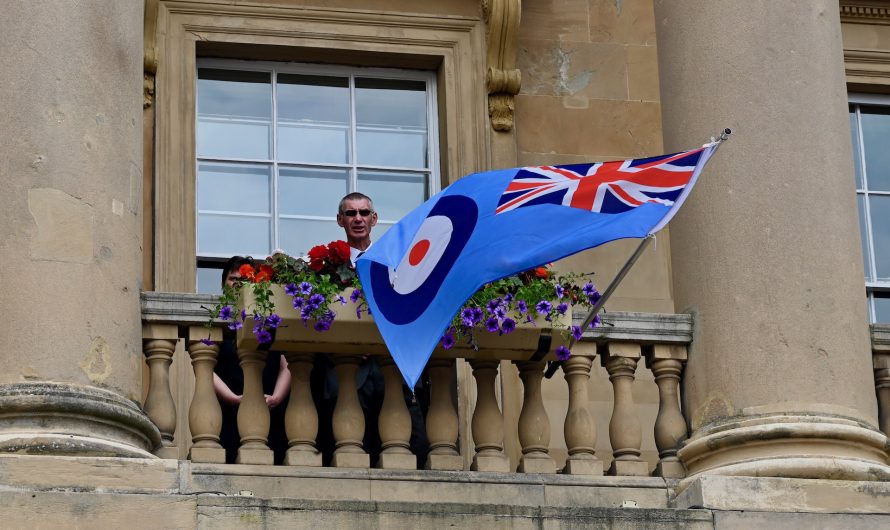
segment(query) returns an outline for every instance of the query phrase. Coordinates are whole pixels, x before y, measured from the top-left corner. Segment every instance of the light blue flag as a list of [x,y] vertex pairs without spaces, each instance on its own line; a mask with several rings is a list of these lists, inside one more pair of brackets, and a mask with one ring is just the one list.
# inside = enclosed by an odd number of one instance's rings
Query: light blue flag
[[698,149],[658,157],[602,163],[518,168],[477,173],[460,179],[409,213],[358,259],[356,267],[375,322],[406,382],[413,388],[436,345],[463,304],[486,283],[548,263],[616,239],[645,237],[663,227],[686,198],[702,168],[720,142],[715,142]]

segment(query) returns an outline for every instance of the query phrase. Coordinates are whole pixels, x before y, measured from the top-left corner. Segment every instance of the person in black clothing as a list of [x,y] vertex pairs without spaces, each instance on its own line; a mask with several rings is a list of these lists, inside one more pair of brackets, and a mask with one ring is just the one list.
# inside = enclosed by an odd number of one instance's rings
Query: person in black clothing
[[[234,463],[240,443],[240,437],[237,425],[237,411],[243,394],[244,380],[238,357],[232,332],[226,330],[214,371],[214,389],[222,407],[222,424],[219,443],[226,449],[226,463]],[[273,451],[275,464],[282,464],[289,444],[284,427],[284,415],[286,408],[286,400],[290,387],[290,375],[285,357],[278,352],[269,352],[263,374],[263,390],[266,402],[270,409],[270,428],[268,444]],[[232,287],[240,280],[239,268],[245,264],[253,264],[253,259],[235,256],[227,262],[222,274],[222,285]]]

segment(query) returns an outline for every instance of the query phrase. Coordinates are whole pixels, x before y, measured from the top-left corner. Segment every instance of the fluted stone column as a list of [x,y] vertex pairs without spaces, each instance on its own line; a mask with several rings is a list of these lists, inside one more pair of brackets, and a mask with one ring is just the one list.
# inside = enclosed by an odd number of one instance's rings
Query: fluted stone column
[[160,442],[158,431],[136,404],[142,400],[142,365],[139,293],[142,283],[142,131],[143,3],[103,0],[75,3],[40,0],[5,5],[0,27],[0,130],[4,136],[0,146],[0,234],[3,273],[0,277],[0,396],[0,452],[137,456],[147,457]]
[[655,12],[666,151],[697,146],[726,126],[736,134],[712,159],[686,203],[671,225],[671,249],[676,310],[695,314],[695,334],[682,384],[691,436],[678,453],[690,473],[689,484],[702,474],[870,480],[890,478],[884,435],[878,430],[868,331],[848,121],[838,2],[825,0],[683,2],[655,0]]

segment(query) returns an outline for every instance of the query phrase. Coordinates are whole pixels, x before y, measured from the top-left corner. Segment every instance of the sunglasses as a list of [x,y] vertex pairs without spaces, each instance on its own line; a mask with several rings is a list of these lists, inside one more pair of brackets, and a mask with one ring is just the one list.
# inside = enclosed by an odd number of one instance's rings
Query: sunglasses
[[373,213],[373,211],[369,209],[362,209],[358,210],[354,209],[343,210],[342,215],[349,217],[354,217],[357,215],[361,215],[362,217],[366,217]]

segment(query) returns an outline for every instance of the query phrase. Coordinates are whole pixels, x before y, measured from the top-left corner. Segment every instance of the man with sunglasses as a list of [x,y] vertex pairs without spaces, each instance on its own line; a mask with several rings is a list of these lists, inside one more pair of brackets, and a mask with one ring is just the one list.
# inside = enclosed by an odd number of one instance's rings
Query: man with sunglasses
[[353,264],[360,254],[367,250],[371,244],[371,230],[377,224],[378,216],[374,210],[372,200],[362,193],[354,192],[345,196],[340,202],[337,217],[337,224],[344,228],[347,242],[352,250],[350,258]]

